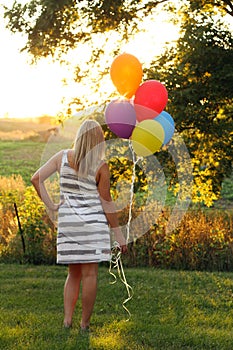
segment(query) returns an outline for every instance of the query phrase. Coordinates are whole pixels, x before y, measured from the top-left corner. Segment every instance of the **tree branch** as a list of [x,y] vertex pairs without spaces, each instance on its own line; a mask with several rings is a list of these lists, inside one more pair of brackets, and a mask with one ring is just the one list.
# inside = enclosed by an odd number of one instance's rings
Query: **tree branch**
[[[225,5],[225,6],[220,3],[222,2],[217,3],[216,6],[223,8],[226,12],[228,14],[231,16],[233,16],[233,2],[230,0],[223,0],[223,2]],[[229,5],[229,9],[228,7]]]

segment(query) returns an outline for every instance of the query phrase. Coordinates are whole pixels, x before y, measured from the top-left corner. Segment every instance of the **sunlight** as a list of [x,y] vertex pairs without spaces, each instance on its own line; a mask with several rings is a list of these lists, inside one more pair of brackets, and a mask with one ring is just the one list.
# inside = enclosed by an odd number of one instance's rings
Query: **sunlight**
[[[67,60],[71,62],[71,66],[61,65],[57,62],[55,63],[48,59],[43,59],[36,65],[29,65],[29,56],[25,53],[20,53],[20,49],[25,45],[25,38],[18,34],[12,34],[4,28],[4,21],[0,22],[0,43],[2,50],[0,61],[1,90],[0,95],[1,100],[0,109],[0,118],[22,118],[37,117],[43,115],[48,115],[55,116],[60,113],[65,113],[68,104],[74,97],[85,96],[90,104],[94,103],[97,99],[99,103],[104,103],[115,89],[109,76],[106,76],[98,89],[98,99],[94,87],[90,80],[86,79],[85,83],[80,84],[73,82],[73,67],[79,65],[84,65],[86,61],[90,60],[91,54],[90,47],[83,45],[66,56]],[[155,16],[148,16],[140,25],[140,32],[126,45],[122,45],[122,52],[128,52],[136,56],[140,61],[144,67],[147,67],[152,59],[160,54],[166,42],[172,42],[178,38],[178,28],[167,22],[168,14],[162,12]],[[115,32],[107,35],[107,37],[100,36],[97,42],[101,45],[107,41],[109,54],[114,46],[120,39],[119,34]],[[96,77],[103,67],[94,67],[93,72],[89,72],[90,78]],[[111,65],[113,58],[107,55],[101,65]],[[3,11],[1,7],[0,12],[0,16],[3,17]],[[6,5],[10,5],[8,1],[5,0]],[[65,79],[66,85],[62,80]]]
[[128,341],[123,336],[122,338],[122,334],[126,333],[128,329],[132,326],[132,323],[124,320],[123,320],[118,321],[116,320],[114,321],[104,325],[94,337],[90,336],[90,343],[94,348],[98,348],[119,349],[126,348]]
[[140,32],[136,35],[134,39],[126,45],[122,47],[122,51],[129,52],[136,56],[141,62],[144,66],[148,66],[153,58],[160,55],[164,48],[165,44],[171,44],[177,40],[179,32],[179,27],[167,21],[167,17],[170,17],[164,12],[155,19],[154,16],[151,16],[146,19],[141,26]]

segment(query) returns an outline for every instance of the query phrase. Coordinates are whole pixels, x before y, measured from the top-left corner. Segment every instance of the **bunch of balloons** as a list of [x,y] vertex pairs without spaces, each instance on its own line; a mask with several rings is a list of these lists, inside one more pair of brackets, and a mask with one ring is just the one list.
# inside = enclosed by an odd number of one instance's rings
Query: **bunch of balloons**
[[148,80],[141,83],[143,73],[141,64],[137,58],[131,54],[123,53],[116,57],[113,62],[110,69],[110,75],[113,83],[121,97],[110,102],[105,109],[105,120],[110,130],[120,137],[126,139],[131,139],[134,151],[139,156],[148,156],[160,150],[161,146],[167,144],[172,137],[175,129],[174,121],[170,114],[164,111],[168,100],[168,94],[164,85],[156,80]]

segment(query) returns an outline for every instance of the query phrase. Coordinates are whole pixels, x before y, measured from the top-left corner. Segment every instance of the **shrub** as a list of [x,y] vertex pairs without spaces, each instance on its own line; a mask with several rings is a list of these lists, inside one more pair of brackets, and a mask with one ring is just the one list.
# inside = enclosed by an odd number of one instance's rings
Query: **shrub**
[[[12,176],[9,178],[0,177],[0,209],[1,213],[0,222],[0,232],[1,236],[0,243],[0,261],[7,262],[26,262],[36,264],[48,263],[49,264],[54,263],[56,254],[55,250],[56,248],[55,243],[56,239],[55,228],[49,219],[44,206],[32,186],[26,187],[25,186],[21,176]],[[18,209],[19,217],[26,248],[25,254],[24,254],[18,225],[14,206],[14,202]]]
[[0,176],[0,252],[8,246],[15,237],[17,233],[18,229],[17,223],[15,219],[14,202],[18,205],[23,199],[25,189],[25,185],[21,176],[17,176],[5,177]]
[[55,262],[55,235],[54,228],[52,224],[50,226],[49,221],[44,204],[42,203],[33,187],[30,186],[26,188],[24,195],[24,199],[19,208],[19,216],[21,220],[21,224],[23,229],[23,233],[26,244],[26,253],[25,257],[27,262],[34,264],[53,263]]
[[135,266],[146,265],[164,268],[169,268],[195,270],[209,270],[230,271],[233,267],[233,241],[232,218],[232,212],[196,210],[187,212],[179,226],[172,232],[166,233],[166,225],[169,215],[169,209],[161,215],[157,223],[144,235],[134,242],[129,245],[129,253],[125,260],[125,264]]
[[[174,231],[166,233],[166,225],[170,215],[170,209],[168,208],[162,212],[159,207],[155,209],[154,204],[148,205],[145,211],[137,203],[133,203],[132,210],[132,222],[140,215],[137,225],[131,225],[130,242],[128,249],[128,254],[124,256],[124,263],[128,266],[151,266],[165,268],[196,270],[211,270],[228,271],[233,269],[233,246],[232,211],[214,210],[194,210],[190,209],[186,214],[181,222]],[[54,264],[56,259],[56,229],[50,220],[43,204],[32,186],[25,187],[21,176],[6,178],[0,177],[0,262],[26,262],[36,264]],[[23,232],[26,250],[23,254],[22,244],[13,203],[16,203]],[[119,211],[121,225],[126,225],[128,221],[129,207]],[[58,182],[54,181],[48,185],[50,194],[57,198]],[[160,215],[156,223],[152,221],[155,210],[160,210]],[[151,227],[144,235],[145,227]]]

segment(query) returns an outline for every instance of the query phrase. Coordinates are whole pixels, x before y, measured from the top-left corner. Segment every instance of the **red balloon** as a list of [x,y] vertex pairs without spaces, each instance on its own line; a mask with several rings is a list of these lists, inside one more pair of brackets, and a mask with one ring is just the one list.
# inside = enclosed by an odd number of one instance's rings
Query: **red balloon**
[[134,102],[135,112],[136,110],[137,119],[139,122],[146,119],[152,119],[154,118],[163,111],[167,103],[168,99],[168,93],[165,86],[157,80],[148,80],[141,84],[137,90],[135,94]]

